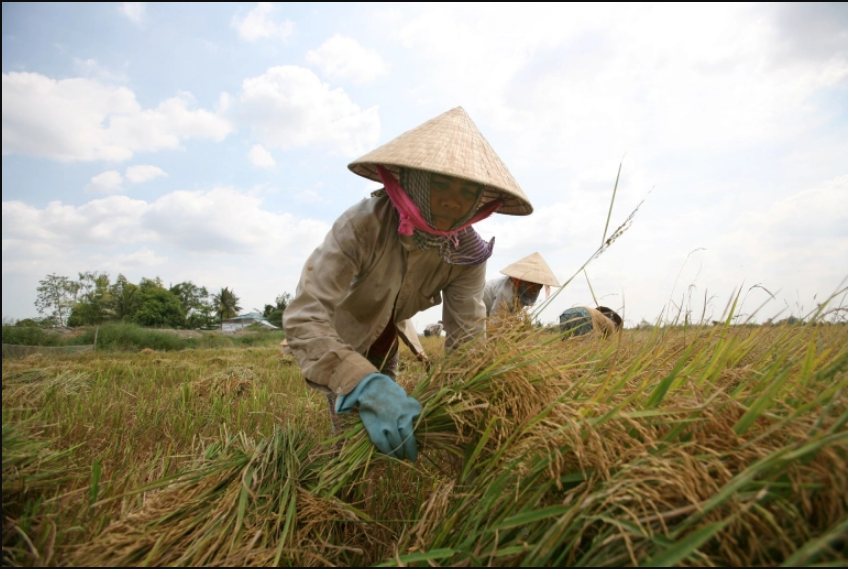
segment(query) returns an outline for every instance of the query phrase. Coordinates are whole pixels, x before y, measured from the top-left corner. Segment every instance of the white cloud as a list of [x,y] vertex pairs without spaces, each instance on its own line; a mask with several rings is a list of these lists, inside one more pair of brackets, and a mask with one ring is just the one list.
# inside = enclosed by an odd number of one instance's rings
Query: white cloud
[[330,204],[331,202],[327,199],[321,196],[316,190],[312,189],[308,189],[298,193],[294,196],[294,200],[301,203],[320,204]]
[[251,149],[248,154],[248,157],[252,165],[261,168],[273,168],[276,166],[276,162],[270,152],[261,145],[256,143]]
[[[719,316],[734,289],[761,284],[777,296],[774,301],[761,289],[752,290],[739,310],[748,317],[764,300],[770,303],[758,314],[758,322],[785,309],[784,317],[790,314],[802,316],[815,307],[815,296],[821,302],[848,274],[845,262],[848,257],[848,214],[842,204],[848,203],[848,176],[841,176],[769,202],[765,200],[758,208],[748,211],[693,211],[681,219],[637,219],[632,231],[613,247],[608,258],[599,263],[612,278],[607,282],[626,286],[631,299],[638,298],[641,305],[655,307],[674,300],[678,305],[684,295],[693,297],[692,304],[700,310],[706,295],[718,295],[718,300],[709,302],[708,315]],[[632,311],[650,319],[652,313],[639,305]],[[689,258],[684,265],[688,253],[698,247],[706,248]],[[672,289],[677,273],[681,273],[672,298]]]
[[773,26],[774,45],[772,51],[773,63],[777,65],[792,65],[802,62],[824,63],[834,57],[840,57],[844,60],[848,60],[848,7],[843,3],[782,3],[774,7],[775,15]]
[[129,81],[128,77],[122,73],[115,73],[103,67],[94,59],[90,58],[84,60],[80,58],[74,58],[74,69],[77,74],[83,77],[99,81],[104,83],[123,84]]
[[242,121],[251,126],[255,136],[264,144],[273,148],[287,149],[314,145],[347,155],[357,155],[373,147],[379,138],[380,124],[377,106],[363,110],[340,88],[332,89],[310,70],[295,66],[282,66],[269,69],[264,75],[243,80],[238,112]]
[[132,116],[117,116],[111,118],[111,129],[115,134],[115,138],[129,145],[131,140],[134,147],[140,150],[156,150],[162,148],[178,148],[182,138],[198,138],[222,141],[234,128],[219,114],[204,110],[190,110],[196,101],[189,92],[180,92],[177,96],[166,100],[159,104],[156,109],[146,109]]
[[107,258],[102,264],[103,270],[118,272],[139,267],[153,267],[161,265],[168,261],[168,257],[157,255],[154,251],[147,247],[142,247],[136,251]]
[[309,250],[321,240],[329,227],[323,222],[297,218],[290,213],[276,213],[262,209],[260,197],[243,193],[229,187],[223,187],[204,192],[200,191],[177,191],[162,197],[150,205],[144,216],[144,226],[154,231],[162,240],[189,251],[217,253],[266,255],[270,257],[285,252],[290,256],[292,247],[301,252]]
[[743,217],[742,222],[745,226],[759,228],[768,231],[771,237],[770,241],[776,246],[783,246],[792,243],[805,245],[814,240],[838,238],[848,239],[848,177],[844,175],[825,182],[816,187],[804,190],[774,203],[764,212]]
[[146,2],[123,2],[119,4],[119,11],[127,18],[138,24],[142,23],[144,21],[146,13]]
[[[679,303],[689,282],[697,282],[702,296],[707,289],[711,294],[718,292],[722,300],[712,309],[716,317],[720,314],[732,290],[742,287],[748,298],[740,309],[741,314],[750,315],[764,302],[769,302],[758,315],[759,322],[783,311],[781,318],[791,315],[805,316],[814,309],[816,303],[825,300],[848,275],[845,261],[848,257],[848,217],[843,204],[848,203],[848,176],[842,176],[796,193],[750,212],[742,212],[712,237],[703,241],[706,250],[698,255],[698,259],[690,261],[678,285],[676,298]],[[693,219],[686,230],[696,233],[703,233],[697,221]],[[773,301],[763,289],[750,289],[755,284],[761,285],[777,296]],[[644,291],[646,298],[651,296],[650,291]]]
[[131,90],[125,87],[106,86],[97,81],[83,78],[55,80],[39,74],[13,72],[2,75],[2,154],[28,154],[63,161],[90,161],[94,160],[121,161],[131,158],[135,152],[178,148],[184,139],[199,138],[220,141],[233,131],[233,126],[218,112],[190,108],[196,103],[190,93],[183,92],[162,102],[154,109],[142,109]]
[[[757,5],[554,5],[493,5],[481,12],[474,7],[440,4],[412,8],[391,26],[393,38],[416,59],[416,72],[411,75],[410,94],[421,104],[446,109],[460,101],[477,121],[482,118],[508,135],[518,152],[511,164],[559,165],[567,155],[570,163],[582,163],[599,156],[649,145],[659,156],[673,150],[725,151],[792,136],[828,121],[832,118],[809,104],[810,97],[820,89],[843,84],[848,76],[848,58],[837,52],[813,65],[770,65],[774,31],[766,9]],[[450,85],[451,89],[433,89],[432,85]]]
[[86,191],[91,193],[110,194],[120,193],[123,189],[123,178],[119,172],[114,170],[110,170],[102,173],[91,178],[90,184],[86,187]]
[[379,76],[387,73],[387,67],[377,50],[365,48],[352,38],[336,34],[323,43],[318,49],[307,52],[306,61],[310,64],[318,67],[325,76],[333,78],[338,78],[352,81],[356,83],[367,83]]
[[163,170],[155,166],[149,165],[139,165],[126,168],[124,177],[116,170],[106,171],[91,178],[90,182],[85,189],[87,193],[105,194],[109,195],[122,193],[124,190],[124,180],[132,184],[142,183],[163,176],[168,176]]
[[[179,148],[184,140],[194,138],[221,141],[236,128],[225,115],[233,113],[253,128],[255,134],[265,146],[284,149],[313,146],[347,155],[362,153],[373,146],[379,137],[380,125],[377,107],[362,110],[341,88],[333,89],[308,69],[294,66],[270,68],[265,75],[244,80],[241,94],[234,109],[228,96],[222,93],[217,111],[194,109],[195,101],[190,93],[182,92],[151,109],[142,109],[131,89],[121,86],[107,86],[96,80],[83,78],[55,80],[36,73],[3,73],[2,86],[3,154],[28,154],[63,161],[125,161],[136,153]],[[253,164],[268,168],[273,158],[252,150]]]
[[149,206],[146,202],[122,196],[112,196],[94,200],[80,206],[65,205],[58,201],[50,202],[42,209],[16,201],[2,203],[3,239],[14,239],[61,246],[67,249],[95,244],[109,247],[115,244],[156,240],[155,234],[145,230],[141,223],[142,216]]
[[762,277],[771,276],[779,286],[800,286],[813,275],[820,278],[826,275],[833,280],[848,276],[845,261],[848,257],[848,210],[844,209],[848,201],[848,174],[804,190],[777,201],[759,211],[745,213],[739,216],[732,228],[718,240],[716,254],[722,256],[728,264],[744,264]]
[[150,165],[135,165],[127,168],[125,176],[128,182],[135,184],[147,181],[160,177],[167,176],[167,173],[158,167]]
[[[74,269],[61,264],[63,257],[63,250],[59,245],[51,243],[35,242],[28,240],[8,239],[3,238],[2,243],[3,250],[2,271],[4,275],[8,273],[35,272],[38,278],[42,278],[46,274],[53,272],[73,274]],[[33,280],[33,289],[30,293],[34,299],[35,285]],[[45,261],[49,261],[49,267],[45,265]]]
[[2,224],[3,240],[25,241],[63,247],[69,251],[76,247],[92,245],[107,249],[121,244],[154,243],[168,246],[179,252],[197,252],[240,255],[253,254],[273,259],[282,254],[296,257],[308,252],[322,240],[329,226],[326,222],[300,218],[285,212],[274,212],[263,209],[260,197],[227,186],[206,191],[178,191],[167,194],[152,202],[116,196],[93,200],[80,206],[65,205],[60,202],[51,202],[42,209],[16,201],[2,202]]
[[285,40],[290,36],[294,28],[294,23],[289,20],[275,22],[271,20],[271,16],[278,9],[273,2],[260,2],[242,18],[234,15],[231,24],[238,32],[241,38],[250,41],[255,41],[259,39],[274,38]]

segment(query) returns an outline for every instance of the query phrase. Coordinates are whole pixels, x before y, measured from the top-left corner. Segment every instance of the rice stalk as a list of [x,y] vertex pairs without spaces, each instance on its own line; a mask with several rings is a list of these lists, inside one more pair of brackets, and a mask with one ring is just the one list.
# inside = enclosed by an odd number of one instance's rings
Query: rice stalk
[[[80,550],[71,562],[98,566],[135,565],[312,566],[329,564],[328,559],[348,556],[352,560],[366,558],[362,545],[375,540],[367,525],[368,520],[356,509],[337,500],[317,496],[309,491],[310,481],[316,476],[312,441],[303,430],[279,428],[271,436],[255,442],[242,435],[231,436],[224,433],[221,441],[207,449],[203,460],[194,468],[136,491],[152,494],[142,509],[110,525],[96,539],[92,547]],[[345,548],[338,545],[353,542],[361,545]]]
[[78,478],[78,471],[67,464],[68,456],[74,449],[54,450],[55,441],[45,436],[35,417],[23,422],[11,425],[5,412],[2,428],[2,506],[3,522],[2,529],[3,565],[48,565],[53,561],[56,538],[56,526],[50,520],[51,507],[45,503],[64,486]]

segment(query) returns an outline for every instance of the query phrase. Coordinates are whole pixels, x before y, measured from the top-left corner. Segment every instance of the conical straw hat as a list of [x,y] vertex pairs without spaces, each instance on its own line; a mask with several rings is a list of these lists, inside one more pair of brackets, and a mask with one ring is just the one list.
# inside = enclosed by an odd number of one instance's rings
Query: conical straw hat
[[380,182],[375,165],[382,165],[399,177],[399,168],[404,167],[429,171],[473,181],[487,186],[482,205],[496,199],[502,199],[505,203],[496,212],[513,215],[529,215],[534,210],[528,199],[499,157],[477,128],[463,108],[457,107],[407,132],[349,164],[348,168],[356,174]]
[[508,266],[500,271],[503,275],[534,283],[559,287],[560,283],[540,254],[536,252]]

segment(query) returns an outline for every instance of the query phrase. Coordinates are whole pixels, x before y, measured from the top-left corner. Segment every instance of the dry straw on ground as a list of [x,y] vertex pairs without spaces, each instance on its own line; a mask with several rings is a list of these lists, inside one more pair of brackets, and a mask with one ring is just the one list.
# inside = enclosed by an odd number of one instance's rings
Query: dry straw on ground
[[90,373],[73,371],[68,369],[58,370],[39,368],[23,369],[15,371],[4,372],[3,387],[3,396],[27,405],[38,406],[43,399],[56,392],[66,395],[74,395],[89,391],[93,379]]
[[189,383],[189,385],[194,395],[201,397],[207,397],[211,395],[226,396],[233,396],[242,394],[250,390],[255,375],[251,369],[240,367],[235,367]]

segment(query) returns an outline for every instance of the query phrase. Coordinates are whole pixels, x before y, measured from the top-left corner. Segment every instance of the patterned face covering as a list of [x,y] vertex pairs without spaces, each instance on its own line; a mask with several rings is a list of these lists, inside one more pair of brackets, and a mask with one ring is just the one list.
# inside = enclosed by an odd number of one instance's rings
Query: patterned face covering
[[[494,243],[494,237],[487,244],[469,224],[474,220],[478,221],[494,212],[501,204],[493,202],[479,209],[483,195],[478,196],[476,203],[463,218],[457,221],[454,226],[462,229],[449,232],[435,231],[430,207],[430,173],[425,171],[401,168],[400,187],[396,187],[397,182],[392,175],[379,166],[378,171],[385,185],[390,198],[401,216],[401,226],[398,231],[406,235],[411,229],[416,247],[422,251],[436,249],[444,262],[455,265],[478,265],[486,261],[492,254]],[[417,211],[411,211],[398,201],[397,189],[411,199]],[[420,215],[419,224],[411,222]],[[425,222],[427,227],[420,223]],[[481,209],[485,210],[481,215]]]
[[534,304],[537,300],[541,291],[541,287],[534,291],[529,289],[534,286],[534,283],[522,282],[517,288],[517,294],[522,305],[526,307]]
[[[420,250],[438,249],[443,260],[449,264],[464,265],[479,265],[490,257],[493,251],[494,237],[489,243],[485,242],[473,228],[467,227],[456,234],[457,239],[456,243],[449,237],[432,234],[416,229],[414,235],[416,246]],[[422,216],[430,227],[435,227],[430,209],[430,182],[431,174],[426,171],[403,168],[401,172],[401,185],[413,201],[417,205]],[[484,192],[480,192],[474,205],[469,210],[466,215],[455,223],[454,227],[460,227],[468,222],[477,211]]]
[[[427,171],[404,168],[400,170],[400,182],[402,187],[418,207],[421,215],[430,227],[435,227],[435,221],[431,212],[431,198],[430,189],[432,174]],[[483,192],[480,192],[476,199],[475,203],[471,206],[464,216],[456,221],[451,229],[452,230],[463,225],[469,221],[477,211],[483,196]]]

